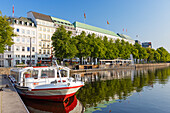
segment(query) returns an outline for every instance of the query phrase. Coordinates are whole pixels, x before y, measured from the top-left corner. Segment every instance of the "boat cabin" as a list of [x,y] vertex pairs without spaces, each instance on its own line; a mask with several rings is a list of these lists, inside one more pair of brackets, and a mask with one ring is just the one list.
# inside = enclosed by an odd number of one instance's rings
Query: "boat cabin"
[[67,81],[69,78],[69,76],[70,72],[69,74],[70,69],[66,67],[62,67],[61,66],[57,67],[30,67],[15,69],[11,69],[10,73],[10,77],[13,83],[15,83],[19,85],[19,86],[28,87],[32,87],[32,88],[36,86],[37,85],[41,85],[53,83],[58,83],[58,82],[62,83]]

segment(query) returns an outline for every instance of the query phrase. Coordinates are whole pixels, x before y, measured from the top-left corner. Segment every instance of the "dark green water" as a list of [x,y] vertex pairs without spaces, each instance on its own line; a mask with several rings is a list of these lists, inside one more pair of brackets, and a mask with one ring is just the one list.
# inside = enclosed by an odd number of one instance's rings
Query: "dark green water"
[[81,74],[82,80],[86,82],[86,85],[79,90],[76,94],[76,97],[72,97],[68,103],[66,104],[53,102],[29,100],[23,99],[31,113],[42,112],[59,112],[63,113],[68,112],[79,113],[83,112],[88,113],[117,113],[170,113],[170,84],[169,80],[170,72],[170,68],[164,68],[162,69],[154,69],[148,70],[144,69],[138,70],[130,70],[108,71],[101,72],[87,73]]

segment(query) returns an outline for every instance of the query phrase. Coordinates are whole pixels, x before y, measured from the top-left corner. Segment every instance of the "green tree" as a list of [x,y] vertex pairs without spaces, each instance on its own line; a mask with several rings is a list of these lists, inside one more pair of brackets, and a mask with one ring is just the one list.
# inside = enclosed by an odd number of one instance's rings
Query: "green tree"
[[155,54],[155,50],[151,48],[146,48],[148,55],[147,61],[148,60],[149,61],[153,61],[154,59],[154,54],[155,56],[154,52]]
[[154,58],[156,62],[159,62],[160,60],[161,55],[157,52],[159,51],[155,51],[154,54]]
[[169,59],[170,55],[166,49],[162,47],[161,47],[156,50],[161,56],[160,57],[160,61],[163,62],[167,62]]
[[88,44],[89,39],[87,37],[85,32],[83,30],[81,34],[74,37],[74,38],[76,41],[76,46],[78,51],[76,56],[80,58],[80,59],[82,63],[82,58],[88,58],[86,57],[90,56],[91,53],[90,48],[90,44]]
[[7,21],[9,19],[7,17],[2,15],[1,10],[0,12],[0,53],[4,53],[4,51],[6,48],[4,47],[9,46],[10,46],[14,44],[12,37],[15,36],[16,36],[13,31],[13,28],[9,25],[12,24]]
[[71,39],[71,34],[73,33],[69,31],[67,32],[63,26],[59,26],[61,27],[57,28],[52,37],[52,44],[54,48],[55,56],[55,57],[60,58],[61,61],[64,58],[73,58],[77,53],[78,52],[74,42],[75,41]]

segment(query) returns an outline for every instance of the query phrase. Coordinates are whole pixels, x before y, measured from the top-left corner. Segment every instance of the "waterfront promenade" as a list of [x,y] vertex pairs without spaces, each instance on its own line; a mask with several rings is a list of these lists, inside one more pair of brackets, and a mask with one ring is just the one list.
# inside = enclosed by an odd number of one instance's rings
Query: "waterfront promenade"
[[24,104],[23,104],[21,99],[20,98],[18,94],[11,84],[8,78],[4,75],[0,75],[0,91],[1,89],[0,94],[0,113],[28,113],[27,109],[26,109]]

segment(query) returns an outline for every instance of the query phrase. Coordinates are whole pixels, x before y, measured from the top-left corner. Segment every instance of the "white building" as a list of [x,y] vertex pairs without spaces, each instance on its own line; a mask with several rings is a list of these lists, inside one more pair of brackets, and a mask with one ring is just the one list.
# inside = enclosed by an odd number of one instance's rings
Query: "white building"
[[80,35],[82,31],[85,31],[86,34],[93,34],[93,33],[97,36],[102,37],[107,36],[108,40],[112,39],[114,41],[118,39],[122,40],[123,39],[126,41],[128,41],[130,43],[134,44],[135,42],[136,41],[126,38],[119,37],[121,36],[119,36],[115,33],[111,31],[97,27],[82,23],[76,21],[76,22],[73,23],[73,24],[76,29],[76,35]]
[[37,43],[36,36],[36,29],[35,25],[31,20],[31,19],[23,17],[19,17],[21,18],[9,18],[9,20],[8,21],[12,23],[11,26],[12,27],[14,28],[14,32],[17,36],[16,37],[12,37],[15,44],[10,47],[5,47],[7,48],[4,53],[5,54],[0,54],[0,66],[6,66],[4,67],[12,66],[16,66],[16,65],[21,63],[28,64],[30,63],[30,39],[32,40],[32,49],[31,47],[32,52],[31,53],[32,53],[31,58],[32,56],[32,63],[35,64],[37,63],[37,59],[36,55],[37,53],[36,41]]
[[38,61],[43,61],[40,63],[47,64],[51,61],[50,57],[51,57],[52,48],[51,48],[52,43],[51,38],[53,34],[55,31],[54,23],[53,22],[50,16],[35,12],[30,11],[30,12],[27,13],[27,17],[32,19],[34,22],[37,28],[36,30],[37,34],[36,36],[37,38],[37,53]]

